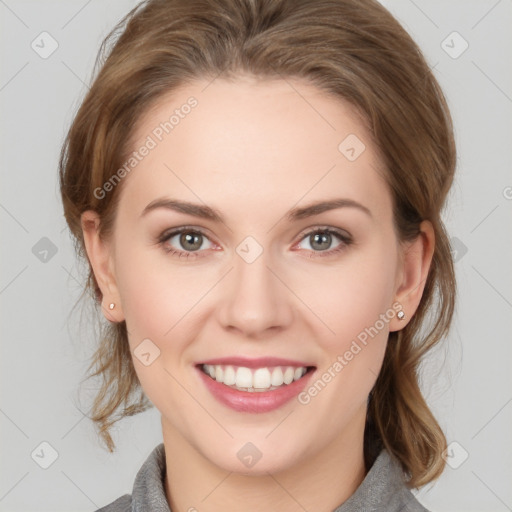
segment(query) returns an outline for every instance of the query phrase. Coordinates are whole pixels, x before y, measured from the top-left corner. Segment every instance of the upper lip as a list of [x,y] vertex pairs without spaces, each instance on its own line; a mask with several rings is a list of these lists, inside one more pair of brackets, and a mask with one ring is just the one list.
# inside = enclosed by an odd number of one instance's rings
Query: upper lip
[[216,358],[202,361],[196,364],[201,365],[230,365],[239,367],[256,368],[280,366],[305,367],[312,367],[311,363],[288,359],[272,357],[249,358],[239,357],[225,357],[221,358]]

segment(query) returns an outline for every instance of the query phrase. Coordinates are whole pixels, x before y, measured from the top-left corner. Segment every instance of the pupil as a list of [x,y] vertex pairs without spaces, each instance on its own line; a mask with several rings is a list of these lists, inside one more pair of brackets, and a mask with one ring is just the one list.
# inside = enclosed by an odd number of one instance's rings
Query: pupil
[[[201,236],[203,236],[199,234],[183,233],[180,238],[180,242],[183,247],[193,251],[199,249],[201,245]],[[314,249],[321,250],[325,250],[329,247],[331,239],[331,234],[323,234],[317,233],[312,235],[313,241],[311,244]]]
[[203,235],[197,234],[185,233],[181,235],[180,240],[181,245],[185,248],[193,251],[199,249],[201,245],[201,236]]
[[[317,233],[313,235],[313,243],[311,243],[311,246],[316,249],[320,250],[324,250],[328,248],[330,244],[331,235],[329,234],[323,234]],[[320,247],[315,247],[316,244],[320,245]],[[322,248],[321,244],[323,243],[325,244]],[[325,247],[325,245],[326,241],[327,243]]]

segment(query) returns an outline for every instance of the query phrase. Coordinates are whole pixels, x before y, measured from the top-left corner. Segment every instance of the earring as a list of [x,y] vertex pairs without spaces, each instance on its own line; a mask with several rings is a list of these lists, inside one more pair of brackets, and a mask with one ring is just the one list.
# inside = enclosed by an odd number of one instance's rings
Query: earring
[[399,310],[401,311],[398,311],[397,316],[399,320],[404,320],[405,316],[405,314],[403,310]]
[[109,309],[112,310],[115,308],[115,303],[110,303],[109,305]]

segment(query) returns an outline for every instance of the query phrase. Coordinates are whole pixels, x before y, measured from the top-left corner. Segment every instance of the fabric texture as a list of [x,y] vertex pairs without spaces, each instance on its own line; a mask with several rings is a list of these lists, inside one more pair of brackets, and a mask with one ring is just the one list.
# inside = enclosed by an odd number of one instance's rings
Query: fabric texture
[[[353,495],[332,512],[430,512],[421,505],[405,484],[401,467],[391,458],[386,450],[382,450],[362,482]],[[125,494],[113,502],[97,510],[96,512],[171,512],[166,499],[164,483],[166,470],[165,451],[163,442],[156,446],[137,473],[131,495]]]

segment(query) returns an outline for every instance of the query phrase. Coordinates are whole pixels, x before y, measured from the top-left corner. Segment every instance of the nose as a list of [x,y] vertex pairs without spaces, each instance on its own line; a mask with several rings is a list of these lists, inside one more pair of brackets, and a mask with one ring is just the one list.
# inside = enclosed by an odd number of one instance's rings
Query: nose
[[222,287],[222,296],[217,308],[218,318],[224,329],[235,331],[247,337],[262,337],[268,332],[276,333],[290,325],[293,319],[293,312],[292,293],[283,283],[284,279],[278,272],[272,268],[265,251],[254,261],[249,263],[237,254],[234,255],[234,268],[230,273]]

